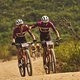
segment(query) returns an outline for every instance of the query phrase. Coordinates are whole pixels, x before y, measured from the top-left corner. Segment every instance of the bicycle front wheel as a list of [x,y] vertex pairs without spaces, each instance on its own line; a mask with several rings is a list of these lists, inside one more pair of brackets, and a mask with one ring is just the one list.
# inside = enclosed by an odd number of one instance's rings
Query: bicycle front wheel
[[27,72],[29,76],[32,76],[32,65],[30,57],[30,53],[28,49],[26,52],[27,62],[26,68],[27,66]]
[[51,70],[54,74],[56,71],[56,62],[55,53],[53,49],[52,48],[50,52],[51,54],[51,62],[50,60],[51,66]]
[[43,57],[44,63],[44,67],[46,74],[50,74],[50,59],[49,52],[48,53],[47,51]]
[[20,75],[23,77],[25,76],[25,67],[24,60],[22,58],[19,63],[18,61],[18,65],[20,65],[19,68]]

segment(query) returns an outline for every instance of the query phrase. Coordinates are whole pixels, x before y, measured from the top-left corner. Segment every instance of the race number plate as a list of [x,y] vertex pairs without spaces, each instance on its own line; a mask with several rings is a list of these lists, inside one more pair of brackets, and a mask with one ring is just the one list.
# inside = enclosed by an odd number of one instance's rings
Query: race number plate
[[27,43],[22,43],[22,47],[28,47],[30,45]]
[[51,41],[47,41],[46,44],[49,45],[53,45],[53,42]]

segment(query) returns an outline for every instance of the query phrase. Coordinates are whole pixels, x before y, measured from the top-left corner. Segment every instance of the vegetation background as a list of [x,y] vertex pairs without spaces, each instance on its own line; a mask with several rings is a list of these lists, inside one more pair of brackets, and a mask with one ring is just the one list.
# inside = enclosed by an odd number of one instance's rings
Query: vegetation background
[[[59,31],[63,40],[63,42],[60,46],[56,47],[55,48],[56,56],[57,60],[57,64],[58,72],[75,71],[79,71],[80,69],[80,0],[0,0],[0,59],[11,59],[11,55],[12,56],[16,54],[16,48],[11,45],[12,41],[12,33],[13,29],[15,26],[15,21],[20,18],[24,20],[25,24],[29,24],[29,25],[34,23],[38,20],[40,20],[43,15],[46,15],[50,17],[50,18],[53,22],[56,27]],[[32,30],[35,35],[38,39],[39,41],[39,33],[37,29],[33,29],[35,30]],[[55,38],[55,36],[53,32],[51,31],[52,38]],[[30,40],[31,40],[28,34],[27,35],[27,39]]]

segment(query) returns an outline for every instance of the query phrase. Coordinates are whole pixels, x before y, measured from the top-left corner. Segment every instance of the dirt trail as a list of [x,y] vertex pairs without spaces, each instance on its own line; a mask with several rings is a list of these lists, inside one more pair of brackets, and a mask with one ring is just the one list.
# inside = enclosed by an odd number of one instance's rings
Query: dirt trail
[[39,58],[35,61],[32,60],[33,72],[33,76],[30,77],[27,75],[23,78],[20,76],[17,65],[17,60],[13,60],[5,62],[0,62],[0,80],[80,80],[80,72],[78,72],[70,73],[72,72],[68,73],[59,73],[47,75],[45,74],[42,64],[42,58]]

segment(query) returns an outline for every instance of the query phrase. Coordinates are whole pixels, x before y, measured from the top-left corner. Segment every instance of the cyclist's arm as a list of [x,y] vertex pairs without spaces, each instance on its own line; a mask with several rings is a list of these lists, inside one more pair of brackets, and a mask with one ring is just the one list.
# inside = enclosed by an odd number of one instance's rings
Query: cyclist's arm
[[29,27],[29,29],[36,28],[38,25],[38,23],[34,24]]
[[51,27],[55,33],[58,39],[60,39],[60,35],[58,31],[54,25],[55,24],[51,23]]
[[36,40],[35,36],[33,34],[29,29],[28,32],[34,41],[35,40]]
[[27,30],[28,32],[32,38],[33,40],[37,40],[36,39],[32,32],[31,31],[29,26],[27,24],[25,27],[26,32]]
[[58,39],[60,39],[60,35],[58,31],[59,30],[55,30],[55,32],[57,36]]

